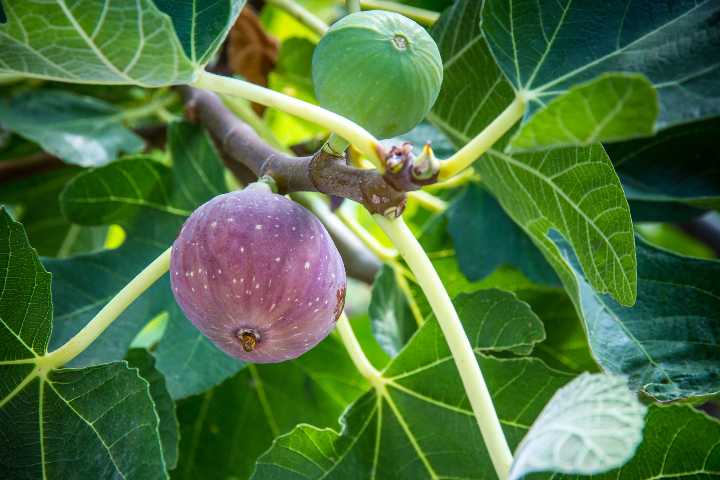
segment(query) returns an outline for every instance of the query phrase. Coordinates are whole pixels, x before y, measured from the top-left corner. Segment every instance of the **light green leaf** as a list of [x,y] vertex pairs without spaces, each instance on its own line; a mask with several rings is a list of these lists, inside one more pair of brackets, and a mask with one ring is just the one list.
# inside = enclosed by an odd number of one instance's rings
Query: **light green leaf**
[[577,261],[563,240],[555,235],[555,241],[563,255],[567,258],[572,278],[566,280],[585,323],[592,352],[599,364],[607,371],[629,377],[630,386],[660,401],[671,401],[696,397],[708,397],[720,393],[720,288],[717,281],[720,276],[720,262],[679,256],[638,240],[638,302],[631,308],[625,308],[606,295],[599,295],[591,289],[577,267]]
[[366,390],[367,384],[355,368],[338,338],[332,335],[299,359],[278,364],[251,365],[230,379],[202,395],[189,398],[179,402],[179,414],[182,428],[181,459],[178,468],[171,476],[177,480],[224,480],[230,478],[250,478],[256,458],[270,447],[275,437],[290,431],[299,423],[309,422],[321,426],[333,426],[344,409]]
[[563,0],[556,2],[540,2],[533,0],[486,0],[483,8],[482,29],[500,66],[517,90],[527,91],[533,98],[529,115],[572,87],[609,72],[627,72],[644,74],[657,90],[660,106],[657,129],[716,115],[720,112],[720,26],[716,20],[720,6],[715,0],[683,0],[661,3],[651,0],[603,3]]
[[104,165],[116,159],[121,152],[135,153],[143,149],[144,141],[122,125],[124,114],[113,106],[92,97],[80,96],[69,92],[49,91],[36,91],[15,97],[7,103],[0,103],[0,123],[6,128],[38,144],[47,152],[60,158],[68,163],[87,167]]
[[[68,185],[62,196],[64,212],[71,220],[81,224],[118,223],[127,231],[127,239],[120,248],[61,261],[48,259],[45,264],[53,274],[57,316],[55,342],[63,342],[85,325],[93,315],[129,281],[173,242],[186,217],[198,206],[226,189],[221,163],[205,131],[187,123],[175,123],[170,126],[168,134],[172,168],[147,158],[131,158],[83,173]],[[174,397],[194,393],[220,382],[242,367],[242,363],[229,358],[213,346],[193,328],[184,328],[186,320],[172,316],[178,320],[168,325],[167,338],[174,344],[164,345],[162,341],[154,353],[158,370],[167,375],[167,387]],[[143,326],[162,312],[173,312],[176,307],[166,275],[133,303],[91,346],[75,359],[73,365],[89,365],[124,357],[129,345]],[[196,350],[183,352],[182,361],[178,361],[179,351],[173,345],[193,346]]]
[[[253,479],[278,478],[444,478],[448,477],[485,478],[492,468],[461,382],[437,322],[430,319],[418,332],[403,350],[383,371],[384,386],[364,395],[347,410],[342,420],[344,427],[340,436],[332,430],[300,425],[290,434],[278,438],[273,447],[259,459]],[[474,294],[481,296],[487,295],[487,309],[462,320],[476,352],[506,434],[513,445],[517,444],[554,391],[570,380],[570,376],[554,371],[535,359],[504,360],[483,356],[480,351],[493,350],[495,345],[514,348],[533,342],[521,322],[507,324],[516,312],[513,301],[494,303],[494,297],[511,294],[488,291]],[[498,340],[495,334],[502,331],[507,326],[507,335]]]
[[562,388],[558,390],[537,418],[531,429],[515,451],[513,464],[509,476],[510,480],[518,480],[528,473],[547,471],[593,475],[620,467],[630,460],[641,442],[645,416],[647,409],[628,388],[626,381],[622,378],[603,374],[583,374]]
[[0,452],[0,469],[7,478],[43,478],[47,479],[123,477],[129,479],[164,479],[166,475],[158,428],[158,420],[147,382],[138,376],[137,371],[120,362],[82,369],[49,369],[39,363],[39,357],[46,354],[52,326],[52,308],[50,294],[50,276],[41,265],[20,224],[13,221],[3,208],[0,212],[0,282],[4,287],[0,292],[0,429]]
[[507,212],[541,247],[552,262],[561,261],[560,256],[554,255],[548,235],[549,229],[555,229],[569,240],[591,285],[600,293],[611,293],[622,305],[632,305],[636,299],[637,277],[634,238],[629,208],[618,178],[602,146],[595,146],[558,149],[542,153],[508,154],[492,150],[479,167],[483,179]]
[[[504,139],[476,165],[485,184],[516,223],[528,233],[536,244],[549,246],[541,249],[557,269],[563,260],[553,250],[547,236],[550,227],[560,231],[570,241],[580,260],[583,270],[598,291],[609,292],[623,304],[631,305],[635,300],[636,291],[635,250],[629,208],[618,179],[602,147],[597,145],[588,147],[556,149],[545,153],[510,154],[502,150]],[[452,70],[457,79],[443,83],[442,91],[430,117],[430,121],[446,132],[457,145],[464,145],[511,102],[514,94],[492,59],[479,29],[480,9],[479,3],[465,0],[446,11],[433,32],[443,54],[446,78],[453,78]],[[453,36],[456,31],[463,32],[462,42]]]
[[589,145],[601,141],[609,142],[635,137],[652,135],[658,113],[655,89],[642,75],[618,74],[604,74],[589,82],[572,86],[567,92],[554,98],[543,108],[525,122],[511,141],[511,145],[514,150],[537,150],[562,145]]
[[[150,87],[191,82],[225,36],[245,0],[229,0],[225,2],[194,0],[190,12],[184,2],[182,7],[161,4],[161,8],[175,17],[166,16],[152,0],[138,0],[134,2],[113,2],[109,0],[60,0],[53,2],[38,0],[6,0],[2,3],[8,21],[0,26],[0,75],[22,75],[30,77],[78,83],[115,84],[133,84]],[[194,54],[186,54],[184,46],[190,48]]]
[[398,286],[398,280],[396,276],[401,274],[388,265],[384,265],[377,275],[372,287],[372,294],[368,310],[368,314],[372,322],[373,332],[380,345],[389,355],[394,356],[399,352],[418,328],[418,323],[414,317],[405,294]]

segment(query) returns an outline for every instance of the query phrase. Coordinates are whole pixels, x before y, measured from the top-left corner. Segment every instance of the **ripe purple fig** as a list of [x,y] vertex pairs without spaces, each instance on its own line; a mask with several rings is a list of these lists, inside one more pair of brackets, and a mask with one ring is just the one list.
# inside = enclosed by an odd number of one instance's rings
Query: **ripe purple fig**
[[183,312],[197,328],[223,351],[242,360],[258,363],[275,363],[298,357],[316,345],[330,333],[343,309],[346,289],[346,276],[342,260],[332,240],[322,224],[306,209],[282,196],[271,192],[264,184],[252,184],[244,190],[217,196],[200,207],[188,218],[173,245],[170,270],[172,290]]

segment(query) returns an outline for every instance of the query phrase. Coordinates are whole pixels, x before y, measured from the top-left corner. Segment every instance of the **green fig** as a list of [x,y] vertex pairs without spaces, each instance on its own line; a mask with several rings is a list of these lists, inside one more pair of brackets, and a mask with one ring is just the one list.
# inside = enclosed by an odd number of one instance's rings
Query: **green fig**
[[316,96],[323,107],[349,118],[380,138],[390,138],[407,132],[416,126],[426,116],[438,96],[443,76],[443,67],[438,47],[424,28],[400,14],[382,11],[365,11],[349,15],[332,25],[320,41],[313,54],[312,71]]

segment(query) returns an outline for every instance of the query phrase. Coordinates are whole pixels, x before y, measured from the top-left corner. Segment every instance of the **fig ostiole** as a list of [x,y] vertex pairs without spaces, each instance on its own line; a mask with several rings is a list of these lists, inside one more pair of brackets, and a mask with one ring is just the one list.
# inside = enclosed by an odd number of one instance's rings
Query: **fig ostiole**
[[303,207],[259,184],[252,184],[244,190],[217,196],[201,206],[188,218],[173,245],[170,270],[172,291],[178,304],[191,322],[218,347],[230,355],[253,363],[274,363],[296,358],[311,349],[329,334],[343,309],[346,289],[346,275],[341,257],[328,233],[318,219]]
[[382,11],[364,11],[348,15],[332,25],[320,41],[314,52],[312,62],[312,73],[316,96],[322,106],[354,121],[379,138],[390,138],[410,131],[427,115],[438,96],[443,76],[442,60],[437,45],[423,27],[400,14]]

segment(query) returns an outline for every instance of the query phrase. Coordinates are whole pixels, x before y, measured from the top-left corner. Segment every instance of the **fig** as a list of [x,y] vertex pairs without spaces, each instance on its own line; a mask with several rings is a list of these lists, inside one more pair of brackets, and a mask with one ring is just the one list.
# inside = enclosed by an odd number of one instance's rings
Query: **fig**
[[316,96],[323,107],[353,120],[379,138],[390,138],[410,131],[426,116],[438,96],[443,76],[443,67],[438,47],[424,28],[406,17],[396,13],[381,11],[364,11],[348,15],[332,25],[320,41],[314,52],[312,62],[312,74]]
[[346,289],[346,275],[341,257],[328,233],[318,219],[303,207],[274,192],[262,184],[253,184],[243,190],[217,196],[195,210],[186,221],[173,245],[170,269],[171,287],[177,302],[189,320],[220,349],[232,356],[254,363],[274,363],[296,358],[312,348],[329,334],[343,309]]

